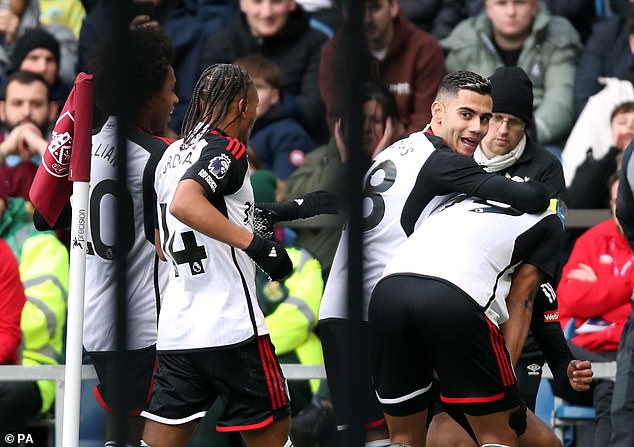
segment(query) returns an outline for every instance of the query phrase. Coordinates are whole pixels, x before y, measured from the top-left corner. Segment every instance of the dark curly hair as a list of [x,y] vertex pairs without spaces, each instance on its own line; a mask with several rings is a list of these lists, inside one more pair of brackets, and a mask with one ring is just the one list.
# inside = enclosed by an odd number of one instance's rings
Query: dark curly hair
[[[163,87],[167,76],[167,69],[172,63],[174,59],[174,48],[169,37],[162,28],[140,28],[133,30],[128,30],[123,38],[125,43],[125,50],[122,55],[113,54],[113,42],[107,40],[103,42],[91,64],[91,68],[95,78],[95,99],[98,107],[108,114],[127,115],[134,119],[136,114],[146,102]],[[126,77],[122,73],[122,65],[126,70]]]

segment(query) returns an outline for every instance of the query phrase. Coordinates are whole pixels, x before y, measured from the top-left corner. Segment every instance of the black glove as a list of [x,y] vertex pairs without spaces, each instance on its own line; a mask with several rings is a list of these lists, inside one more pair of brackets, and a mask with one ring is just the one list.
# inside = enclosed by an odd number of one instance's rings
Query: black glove
[[297,198],[293,200],[282,202],[278,202],[256,203],[256,208],[267,210],[271,212],[276,221],[286,221],[312,217],[319,214],[337,214],[340,208],[338,196],[326,191],[316,191]]
[[293,264],[283,246],[279,243],[274,241],[266,240],[254,235],[253,240],[245,250],[246,254],[253,259],[261,270],[268,275],[273,280],[281,280],[293,272]]
[[266,209],[256,207],[254,208],[253,231],[255,235],[264,239],[273,240],[274,236],[274,226],[276,221],[275,217],[272,212]]

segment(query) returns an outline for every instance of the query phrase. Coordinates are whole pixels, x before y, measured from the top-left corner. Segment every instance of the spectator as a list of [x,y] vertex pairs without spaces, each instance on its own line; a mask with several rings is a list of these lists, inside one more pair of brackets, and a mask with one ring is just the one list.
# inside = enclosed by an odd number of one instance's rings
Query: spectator
[[86,15],[85,9],[80,0],[38,0],[40,11],[40,15],[39,19],[41,27],[53,35],[60,42],[60,59],[61,61],[59,73],[60,78],[68,85],[72,85],[77,74],[78,58],[78,53],[79,47],[78,43],[81,27]]
[[465,18],[466,11],[464,5],[464,0],[399,0],[403,11],[407,17],[419,27],[425,31],[431,34],[437,39],[441,39],[447,36],[458,23]]
[[[68,291],[69,271],[68,251],[52,232],[41,233],[36,230],[32,222],[32,215],[22,198],[9,197],[0,193],[0,237],[11,247],[12,253],[18,261],[20,278],[25,288],[26,301],[20,317],[20,325],[22,336],[20,363],[25,366],[42,365],[55,365],[61,362],[64,331],[66,320],[66,299]],[[17,431],[24,428],[28,418],[46,412],[50,409],[55,398],[55,381],[38,380],[26,382],[9,382],[0,384],[0,429],[7,433]]]
[[29,200],[29,190],[37,169],[36,164],[31,160],[44,154],[48,141],[51,123],[56,119],[58,112],[57,104],[51,100],[49,95],[50,89],[49,85],[41,75],[27,71],[18,71],[10,76],[5,87],[4,100],[0,101],[0,119],[6,128],[0,147],[0,172],[9,180],[9,195]]
[[[203,44],[207,35],[205,26],[200,18],[196,16],[196,9],[190,1],[170,0],[134,0],[129,22],[131,29],[146,27],[160,27],[167,33],[174,48],[175,55],[173,65],[177,82],[174,93],[180,98],[180,102],[175,106],[169,125],[167,137],[175,138],[179,133],[192,92],[192,86],[196,83],[199,60]],[[93,0],[97,2],[92,7],[82,25],[79,42],[79,56],[78,67],[79,71],[87,71],[99,45],[110,35],[111,23],[120,18],[115,16],[117,9],[112,7],[112,2],[107,0]]]
[[[24,290],[19,275],[18,264],[10,246],[4,240],[0,238],[1,264],[2,273],[0,277],[0,293],[2,310],[0,314],[0,364],[15,364],[19,362],[18,350],[22,337],[20,329],[20,317],[25,301]],[[7,208],[8,192],[8,184],[0,174],[0,216],[3,216]],[[5,393],[0,393],[1,398]],[[6,383],[0,383],[1,387]]]
[[521,66],[533,83],[535,129],[537,141],[543,145],[552,145],[561,148],[573,124],[573,84],[576,55],[581,45],[578,34],[566,19],[552,15],[544,5],[535,0],[485,0],[485,12],[461,22],[441,44],[448,52],[446,63],[448,70],[471,70],[488,76],[499,66]]
[[44,29],[35,28],[28,31],[18,39],[11,56],[11,72],[20,70],[25,71],[30,71],[42,75],[50,87],[52,100],[56,102],[61,110],[70,91],[70,87],[59,77],[60,67],[60,43],[54,36]]
[[[306,156],[303,164],[291,174],[286,183],[286,196],[291,199],[301,196],[311,191],[324,190],[343,195],[344,191],[346,153],[344,132],[347,127],[348,116],[342,116],[335,128],[335,134],[329,143],[318,148]],[[386,87],[367,83],[364,88],[364,130],[363,147],[369,156],[373,157],[395,141],[405,135],[397,133],[400,127],[393,97]],[[331,221],[333,227],[297,228],[296,244],[314,254],[321,263],[324,277],[328,276],[336,248],[340,237],[341,219],[336,218]]]
[[[258,300],[265,316],[265,321],[271,333],[271,339],[275,347],[276,354],[282,363],[323,364],[323,357],[321,343],[314,331],[317,324],[317,315],[323,290],[323,281],[321,267],[318,260],[303,248],[288,246],[286,250],[293,264],[293,273],[283,281],[270,281],[260,275],[258,287]],[[310,403],[320,384],[320,379],[309,380],[289,384],[290,397],[293,403],[292,414],[294,416]]]
[[[614,175],[610,186],[612,218],[591,228],[577,239],[567,263],[563,268],[561,280],[557,288],[557,294],[559,301],[559,314],[562,327],[566,326],[571,318],[574,318],[577,334],[570,342],[571,349],[576,358],[583,358],[593,361],[614,361],[625,323],[633,307],[630,300],[634,286],[634,270],[633,266],[634,254],[629,246],[615,213],[618,184],[618,178]],[[608,379],[595,382],[591,402],[584,403],[594,405],[597,414],[594,445],[598,447],[608,445],[611,429],[610,408],[614,383]]]
[[[399,0],[373,0],[365,2],[365,33],[368,49],[358,49],[363,52],[368,64],[365,81],[386,84],[395,98],[399,119],[408,133],[422,130],[431,118],[430,109],[438,86],[445,72],[444,58],[440,47],[433,37],[415,26],[400,9]],[[333,130],[336,117],[346,113],[344,108],[346,70],[345,53],[346,27],[342,27],[331,40],[323,46],[320,67],[320,90],[326,104],[329,126]]]
[[[18,349],[22,338],[20,326],[20,318],[25,302],[24,289],[19,274],[19,267],[15,257],[10,247],[4,240],[0,239],[0,356],[0,365],[15,365],[19,363]],[[24,386],[31,394],[32,398],[27,398],[18,391],[23,386],[23,382],[0,382],[0,430],[6,433],[21,429],[29,416],[38,412],[40,408],[38,404],[39,394],[30,384]],[[0,207],[4,206],[4,201],[0,198]]]
[[303,162],[305,153],[312,151],[315,147],[315,143],[301,125],[292,117],[284,116],[280,109],[280,102],[283,94],[281,90],[281,76],[279,68],[273,61],[258,53],[236,59],[235,64],[246,69],[254,83],[258,92],[259,102],[257,106],[257,119],[251,134],[250,143],[253,147],[263,168],[272,170],[280,180],[286,180],[291,173]]
[[[566,18],[576,29],[579,33],[582,40],[585,42],[591,30],[592,25],[596,18],[594,0],[543,0],[543,2],[552,14]],[[483,12],[485,0],[464,0],[469,16],[475,16]]]
[[37,0],[10,0],[9,7],[0,9],[0,40],[3,44],[0,47],[0,72],[4,74],[9,70],[11,63],[10,56],[17,39],[27,30],[38,26],[39,16],[39,8]]
[[311,27],[308,14],[293,0],[240,0],[240,14],[230,26],[207,39],[200,62],[200,70],[214,63],[230,63],[240,57],[253,53],[260,53],[275,62],[281,71],[281,88],[284,93],[278,111],[284,116],[295,117],[318,143],[326,138],[327,132],[324,118],[323,105],[318,88],[320,49],[327,37],[323,32]]
[[[632,44],[634,33],[634,8],[631,7],[629,11],[614,15],[598,22],[593,26],[592,31],[578,58],[574,86],[574,108],[575,116],[579,116],[590,97],[602,89],[599,78],[604,77],[631,80],[634,61],[633,48]],[[634,4],[634,0],[629,0],[630,4]]]
[[[585,161],[576,168],[575,175],[567,192],[568,203],[569,208],[592,209],[610,208],[610,189],[607,182],[617,169],[618,161],[634,136],[634,101],[628,101],[616,106],[612,111],[610,116],[611,136],[607,153],[596,160],[593,155],[593,148],[587,148]],[[581,140],[576,143],[582,144]]]

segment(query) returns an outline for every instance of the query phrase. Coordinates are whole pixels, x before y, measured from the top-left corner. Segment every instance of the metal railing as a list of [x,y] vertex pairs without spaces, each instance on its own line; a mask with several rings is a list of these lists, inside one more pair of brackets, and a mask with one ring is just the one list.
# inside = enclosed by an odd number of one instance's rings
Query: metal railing
[[[47,380],[54,380],[56,384],[55,415],[55,446],[62,446],[62,431],[63,411],[65,380],[65,365],[51,365],[33,366],[11,365],[0,365],[0,381],[24,381]],[[326,377],[324,365],[281,364],[285,377],[289,380],[326,379]],[[95,370],[92,365],[82,365],[81,380],[97,380],[97,375]]]

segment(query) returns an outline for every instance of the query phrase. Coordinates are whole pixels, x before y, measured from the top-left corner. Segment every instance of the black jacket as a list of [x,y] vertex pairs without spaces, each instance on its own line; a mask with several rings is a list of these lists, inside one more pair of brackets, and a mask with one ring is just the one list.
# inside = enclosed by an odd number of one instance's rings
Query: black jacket
[[199,74],[212,63],[232,63],[238,58],[254,53],[259,53],[275,62],[281,71],[281,86],[284,93],[284,104],[286,115],[296,117],[315,139],[323,141],[324,133],[327,129],[325,122],[325,110],[319,92],[319,64],[322,44],[328,39],[321,31],[311,28],[308,15],[298,4],[296,9],[290,14],[286,24],[278,35],[265,38],[256,38],[251,34],[245,15],[241,13],[231,25],[207,39],[200,60]]
[[517,176],[525,180],[535,180],[545,184],[551,197],[557,197],[564,198],[565,194],[565,183],[562,166],[558,159],[531,138],[527,137],[526,147],[521,157],[516,163],[505,170],[498,172],[509,177]]

